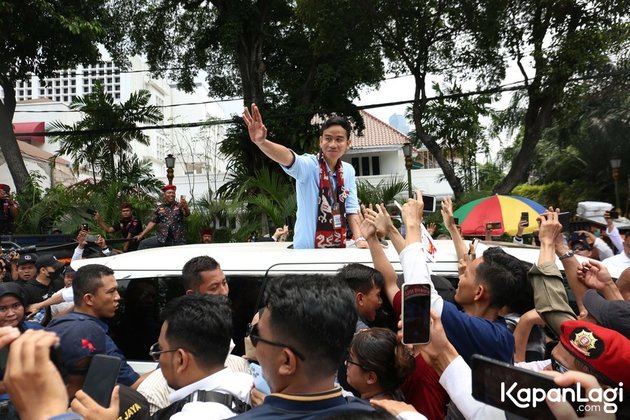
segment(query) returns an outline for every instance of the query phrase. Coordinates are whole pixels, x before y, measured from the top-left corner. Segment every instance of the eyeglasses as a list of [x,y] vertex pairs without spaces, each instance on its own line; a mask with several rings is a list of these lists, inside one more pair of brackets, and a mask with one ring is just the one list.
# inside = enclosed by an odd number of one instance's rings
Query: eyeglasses
[[552,356],[551,357],[552,370],[562,373],[564,373],[569,371],[569,369]]
[[297,355],[300,359],[304,361],[305,357],[298,351],[293,347],[282,343],[270,341],[263,338],[259,336],[258,328],[258,324],[250,326],[248,334],[251,340],[254,347],[257,347],[258,343],[261,342],[276,347],[287,348]]
[[23,304],[19,302],[16,302],[10,305],[6,305],[0,306],[0,313],[5,313],[9,310],[17,311],[19,309],[23,307]]
[[179,349],[165,350],[161,350],[160,347],[159,343],[155,342],[150,348],[149,351],[149,355],[154,361],[158,362],[162,353],[174,352],[178,350]]
[[371,371],[371,369],[369,369],[362,365],[352,360],[350,355],[349,354],[345,360],[346,367],[350,364],[357,366],[363,370],[367,372]]

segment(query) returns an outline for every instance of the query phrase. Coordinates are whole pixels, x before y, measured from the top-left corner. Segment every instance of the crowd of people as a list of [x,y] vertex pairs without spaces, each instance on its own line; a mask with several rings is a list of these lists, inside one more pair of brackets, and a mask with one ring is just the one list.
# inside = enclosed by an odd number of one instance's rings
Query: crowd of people
[[[590,392],[579,413],[600,418],[629,415],[623,399],[630,376],[625,364],[630,358],[630,303],[624,300],[627,286],[613,280],[604,263],[593,259],[581,263],[562,234],[556,211],[550,210],[539,216],[540,251],[537,263],[529,266],[495,246],[477,257],[461,235],[454,221],[450,199],[442,203],[442,217],[460,258],[459,282],[452,300],[440,296],[438,278],[428,270],[422,242],[423,206],[421,195],[401,207],[407,235],[402,236],[383,205],[362,209],[359,227],[373,260],[373,267],[352,263],[334,275],[280,276],[269,281],[245,342],[245,356],[230,354],[235,345],[229,284],[219,262],[208,256],[193,257],[182,269],[183,295],[166,303],[156,327],[157,341],[144,350],[159,364],[158,368],[140,376],[126,361],[127,355],[109,333],[108,320],[114,317],[121,300],[113,270],[94,263],[66,273],[71,283],[46,302],[44,294],[47,279],[63,267],[53,257],[38,258],[34,263],[21,255],[22,279],[0,284],[0,345],[11,343],[3,369],[1,414],[7,418],[165,419],[230,418],[397,418],[404,419],[479,418],[510,418],[514,414],[473,397],[473,369],[477,355],[534,372],[548,372],[557,387],[580,386]],[[401,342],[402,295],[396,272],[386,256],[380,239],[388,237],[400,256],[404,282],[430,285],[430,342],[406,347]],[[113,355],[122,361],[109,406],[102,406],[82,389],[95,354]],[[25,313],[65,301],[71,296],[71,311],[44,323],[28,321]],[[559,418],[577,418],[578,414],[568,401],[546,401],[549,413]],[[386,301],[392,307],[394,324],[383,325],[377,314]],[[556,263],[559,258],[579,311],[569,305],[562,275]],[[617,391],[614,401],[594,397]],[[602,411],[613,402],[616,412]],[[132,338],[142,342],[142,333]]]
[[[476,419],[531,418],[628,418],[627,392],[630,381],[630,279],[630,235],[623,237],[606,214],[607,228],[603,238],[583,230],[565,238],[556,208],[547,210],[537,218],[538,261],[530,265],[494,246],[479,254],[462,236],[448,197],[441,205],[442,221],[459,259],[459,279],[452,294],[447,280],[430,272],[423,239],[424,203],[420,193],[401,207],[404,237],[383,204],[359,208],[353,168],[340,160],[350,145],[350,125],[337,116],[326,121],[320,133],[320,154],[300,155],[269,139],[257,106],[243,114],[252,142],[297,181],[298,209],[294,248],[347,247],[347,230],[352,230],[355,247],[368,249],[373,265],[348,264],[333,275],[310,274],[277,276],[267,280],[244,342],[245,355],[232,354],[235,347],[234,308],[242,302],[230,301],[230,286],[219,262],[207,255],[192,257],[182,268],[182,294],[167,301],[160,314],[148,314],[159,295],[151,281],[132,280],[122,301],[114,271],[101,264],[85,264],[75,271],[48,255],[14,254],[3,265],[5,281],[0,284],[0,417],[31,419],[221,419],[231,417],[273,419]],[[109,226],[96,210],[93,217],[106,233],[119,232],[127,240],[124,251],[185,243],[184,218],[191,214],[184,196],[177,202],[175,186],[164,186],[164,199],[145,228],[127,203],[121,204],[121,222]],[[430,332],[430,341],[403,345],[403,294],[399,277],[383,248],[386,237],[399,254],[403,284],[425,285],[431,313],[424,320]],[[533,416],[521,410],[530,400],[511,406],[497,396],[498,382],[509,388],[522,376],[548,380],[554,387],[586,390],[581,401],[548,397],[539,401],[544,415]],[[111,395],[102,404],[88,385],[91,369],[99,363],[98,355],[108,355],[120,361]],[[141,375],[127,361],[146,354],[159,364]],[[475,368],[481,359],[510,371],[501,378]],[[73,259],[87,258],[88,231],[80,231]],[[114,331],[109,324],[121,304],[136,307],[140,309],[128,312]],[[101,236],[97,238],[99,256],[115,253]],[[289,229],[283,225],[269,240],[285,240]],[[513,243],[522,246],[524,223],[520,223]],[[624,270],[616,281],[610,273],[613,267]],[[567,289],[575,299],[575,308],[569,302]],[[205,241],[212,241],[212,232],[205,232]],[[156,236],[145,238],[155,228]],[[392,309],[384,317],[383,307]]]

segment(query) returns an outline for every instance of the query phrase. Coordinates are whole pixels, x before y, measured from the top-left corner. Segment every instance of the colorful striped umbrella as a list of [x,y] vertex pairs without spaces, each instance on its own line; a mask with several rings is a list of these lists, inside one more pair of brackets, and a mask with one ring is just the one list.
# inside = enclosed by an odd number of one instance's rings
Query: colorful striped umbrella
[[518,196],[494,195],[469,202],[458,209],[454,213],[454,217],[459,219],[459,224],[462,230],[463,235],[484,235],[486,230],[486,223],[501,222],[501,228],[491,230],[492,236],[499,236],[506,232],[510,235],[515,235],[520,221],[522,212],[527,212],[529,215],[529,227],[525,228],[524,233],[531,233],[538,228],[536,220],[537,216],[545,211],[544,207],[538,203],[529,199]]

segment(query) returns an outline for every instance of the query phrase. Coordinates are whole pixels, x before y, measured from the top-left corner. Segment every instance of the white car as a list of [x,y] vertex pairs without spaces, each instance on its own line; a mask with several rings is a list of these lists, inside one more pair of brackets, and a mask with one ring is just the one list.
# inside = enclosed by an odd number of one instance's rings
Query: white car
[[[321,274],[333,274],[348,263],[372,264],[369,250],[352,247],[344,249],[291,249],[286,242],[258,242],[254,243],[202,244],[155,248],[106,257],[73,261],[71,265],[75,269],[87,264],[102,264],[114,270],[123,298],[120,313],[111,323],[111,335],[130,360],[149,360],[147,348],[158,339],[160,325],[159,312],[167,301],[183,293],[181,282],[181,271],[186,262],[195,256],[208,255],[217,260],[228,280],[234,313],[234,340],[237,346],[236,353],[244,352],[242,340],[255,309],[261,287],[266,278],[280,275]],[[447,285],[456,287],[458,279],[458,262],[452,240],[436,240],[434,261],[427,260],[432,273],[448,280]],[[490,246],[500,245],[505,251],[525,262],[535,263],[538,258],[539,248],[479,242],[476,246],[478,256]],[[384,250],[397,272],[402,275],[399,256],[391,244]],[[135,368],[144,369],[135,364]]]

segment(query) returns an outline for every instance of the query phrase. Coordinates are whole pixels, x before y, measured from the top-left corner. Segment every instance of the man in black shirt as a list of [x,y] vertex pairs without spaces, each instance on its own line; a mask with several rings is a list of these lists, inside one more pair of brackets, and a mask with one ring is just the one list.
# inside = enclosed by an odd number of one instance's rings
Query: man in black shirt
[[108,233],[121,232],[122,237],[129,240],[123,245],[123,251],[126,252],[137,250],[139,242],[137,241],[131,241],[130,239],[136,236],[142,232],[142,223],[138,218],[133,215],[133,210],[131,204],[127,202],[123,202],[120,206],[121,214],[121,219],[115,224],[111,226],[106,225],[98,211],[95,212],[94,217],[98,224]]
[[37,277],[22,284],[26,295],[27,305],[41,302],[47,298],[59,288],[58,284],[53,284],[53,280],[57,278],[64,264],[60,262],[52,255],[41,255],[37,260],[36,264],[37,272]]

